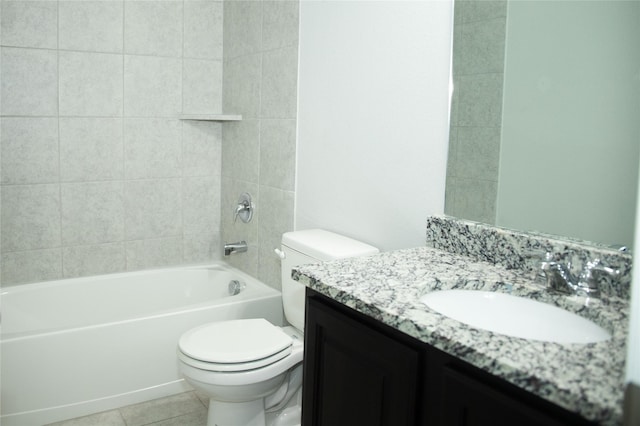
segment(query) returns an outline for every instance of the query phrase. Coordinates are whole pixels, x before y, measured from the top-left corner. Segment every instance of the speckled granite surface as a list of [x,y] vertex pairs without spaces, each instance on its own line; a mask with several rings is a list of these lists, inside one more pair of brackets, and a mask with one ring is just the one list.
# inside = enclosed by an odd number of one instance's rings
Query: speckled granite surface
[[555,260],[571,264],[573,273],[579,274],[587,260],[599,259],[606,265],[611,266],[620,271],[619,279],[611,283],[602,283],[601,291],[605,297],[609,295],[629,299],[631,278],[632,256],[628,253],[621,252],[608,246],[574,239],[562,238],[539,233],[528,233],[500,228],[476,222],[458,219],[446,216],[432,216],[427,219],[426,232],[426,246],[470,257],[474,259],[504,266],[509,269],[517,269],[531,273],[535,269],[539,269],[538,263],[545,252],[553,253]]
[[[615,294],[598,299],[552,294],[531,279],[531,271],[515,269],[431,247],[419,248],[383,253],[372,256],[298,267],[293,274],[294,278],[319,292],[422,341],[432,345],[584,417],[607,425],[620,424],[622,420],[622,407],[625,349],[628,324],[628,300]],[[420,297],[428,292],[456,288],[490,290],[528,297],[556,305],[593,320],[613,334],[612,340],[590,344],[562,344],[520,339],[474,328],[433,311],[419,301]],[[440,232],[441,238],[446,238],[445,233]]]

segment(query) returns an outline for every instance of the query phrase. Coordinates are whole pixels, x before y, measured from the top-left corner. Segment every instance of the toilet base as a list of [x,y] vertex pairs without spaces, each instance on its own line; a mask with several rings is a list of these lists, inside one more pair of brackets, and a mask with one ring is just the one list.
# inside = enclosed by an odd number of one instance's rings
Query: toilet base
[[266,417],[266,426],[300,426],[301,422],[302,393],[299,388],[296,397],[292,398],[286,406],[280,410],[275,412],[267,412]]
[[223,402],[212,399],[209,400],[209,404],[207,426],[265,426],[265,421],[264,398],[247,402]]

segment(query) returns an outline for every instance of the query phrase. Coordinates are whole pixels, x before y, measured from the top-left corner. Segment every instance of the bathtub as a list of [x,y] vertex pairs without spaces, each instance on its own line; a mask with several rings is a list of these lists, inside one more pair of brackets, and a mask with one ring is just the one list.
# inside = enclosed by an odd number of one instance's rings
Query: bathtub
[[[6,287],[1,288],[1,332],[0,341],[2,400],[0,423],[4,426],[41,425],[170,395],[190,389],[177,372],[176,347],[179,336],[188,329],[207,322],[229,319],[263,317],[277,325],[283,322],[280,292],[223,263],[204,266],[183,267],[78,278]],[[228,284],[233,279],[247,284],[237,295],[230,295]]]

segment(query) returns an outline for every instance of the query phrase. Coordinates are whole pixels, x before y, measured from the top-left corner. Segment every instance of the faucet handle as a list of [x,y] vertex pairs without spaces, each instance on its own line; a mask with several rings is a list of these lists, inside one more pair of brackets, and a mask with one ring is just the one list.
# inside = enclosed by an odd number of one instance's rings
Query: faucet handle
[[544,248],[538,248],[540,249],[531,248],[523,249],[520,253],[521,268],[527,275],[528,273],[530,279],[541,284],[546,282],[546,275],[543,271],[550,266],[550,263],[554,261],[554,257],[552,253]]
[[234,210],[234,222],[235,224],[239,216],[242,223],[247,223],[251,221],[253,213],[255,207],[250,194],[248,193],[242,193],[239,198],[235,209]]
[[579,277],[578,285],[581,289],[585,289],[589,293],[598,291],[600,286],[601,281],[606,280],[607,282],[611,282],[617,279],[620,275],[620,270],[606,265],[599,259],[595,259],[587,262],[582,272]]

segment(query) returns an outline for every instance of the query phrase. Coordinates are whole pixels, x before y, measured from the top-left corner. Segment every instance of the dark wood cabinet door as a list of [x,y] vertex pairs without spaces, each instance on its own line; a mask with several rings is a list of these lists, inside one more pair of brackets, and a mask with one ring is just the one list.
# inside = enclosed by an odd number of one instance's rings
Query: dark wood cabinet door
[[513,425],[522,426],[563,426],[565,423],[553,418],[521,401],[499,391],[471,377],[452,369],[445,367],[443,371],[443,395],[442,414],[443,424],[453,426],[509,426]]
[[304,382],[303,391],[303,426],[352,426],[357,425],[378,426],[399,426],[416,424],[420,359],[420,351],[403,343],[372,327],[359,321],[355,315],[347,315],[319,298],[308,297],[305,339]]

